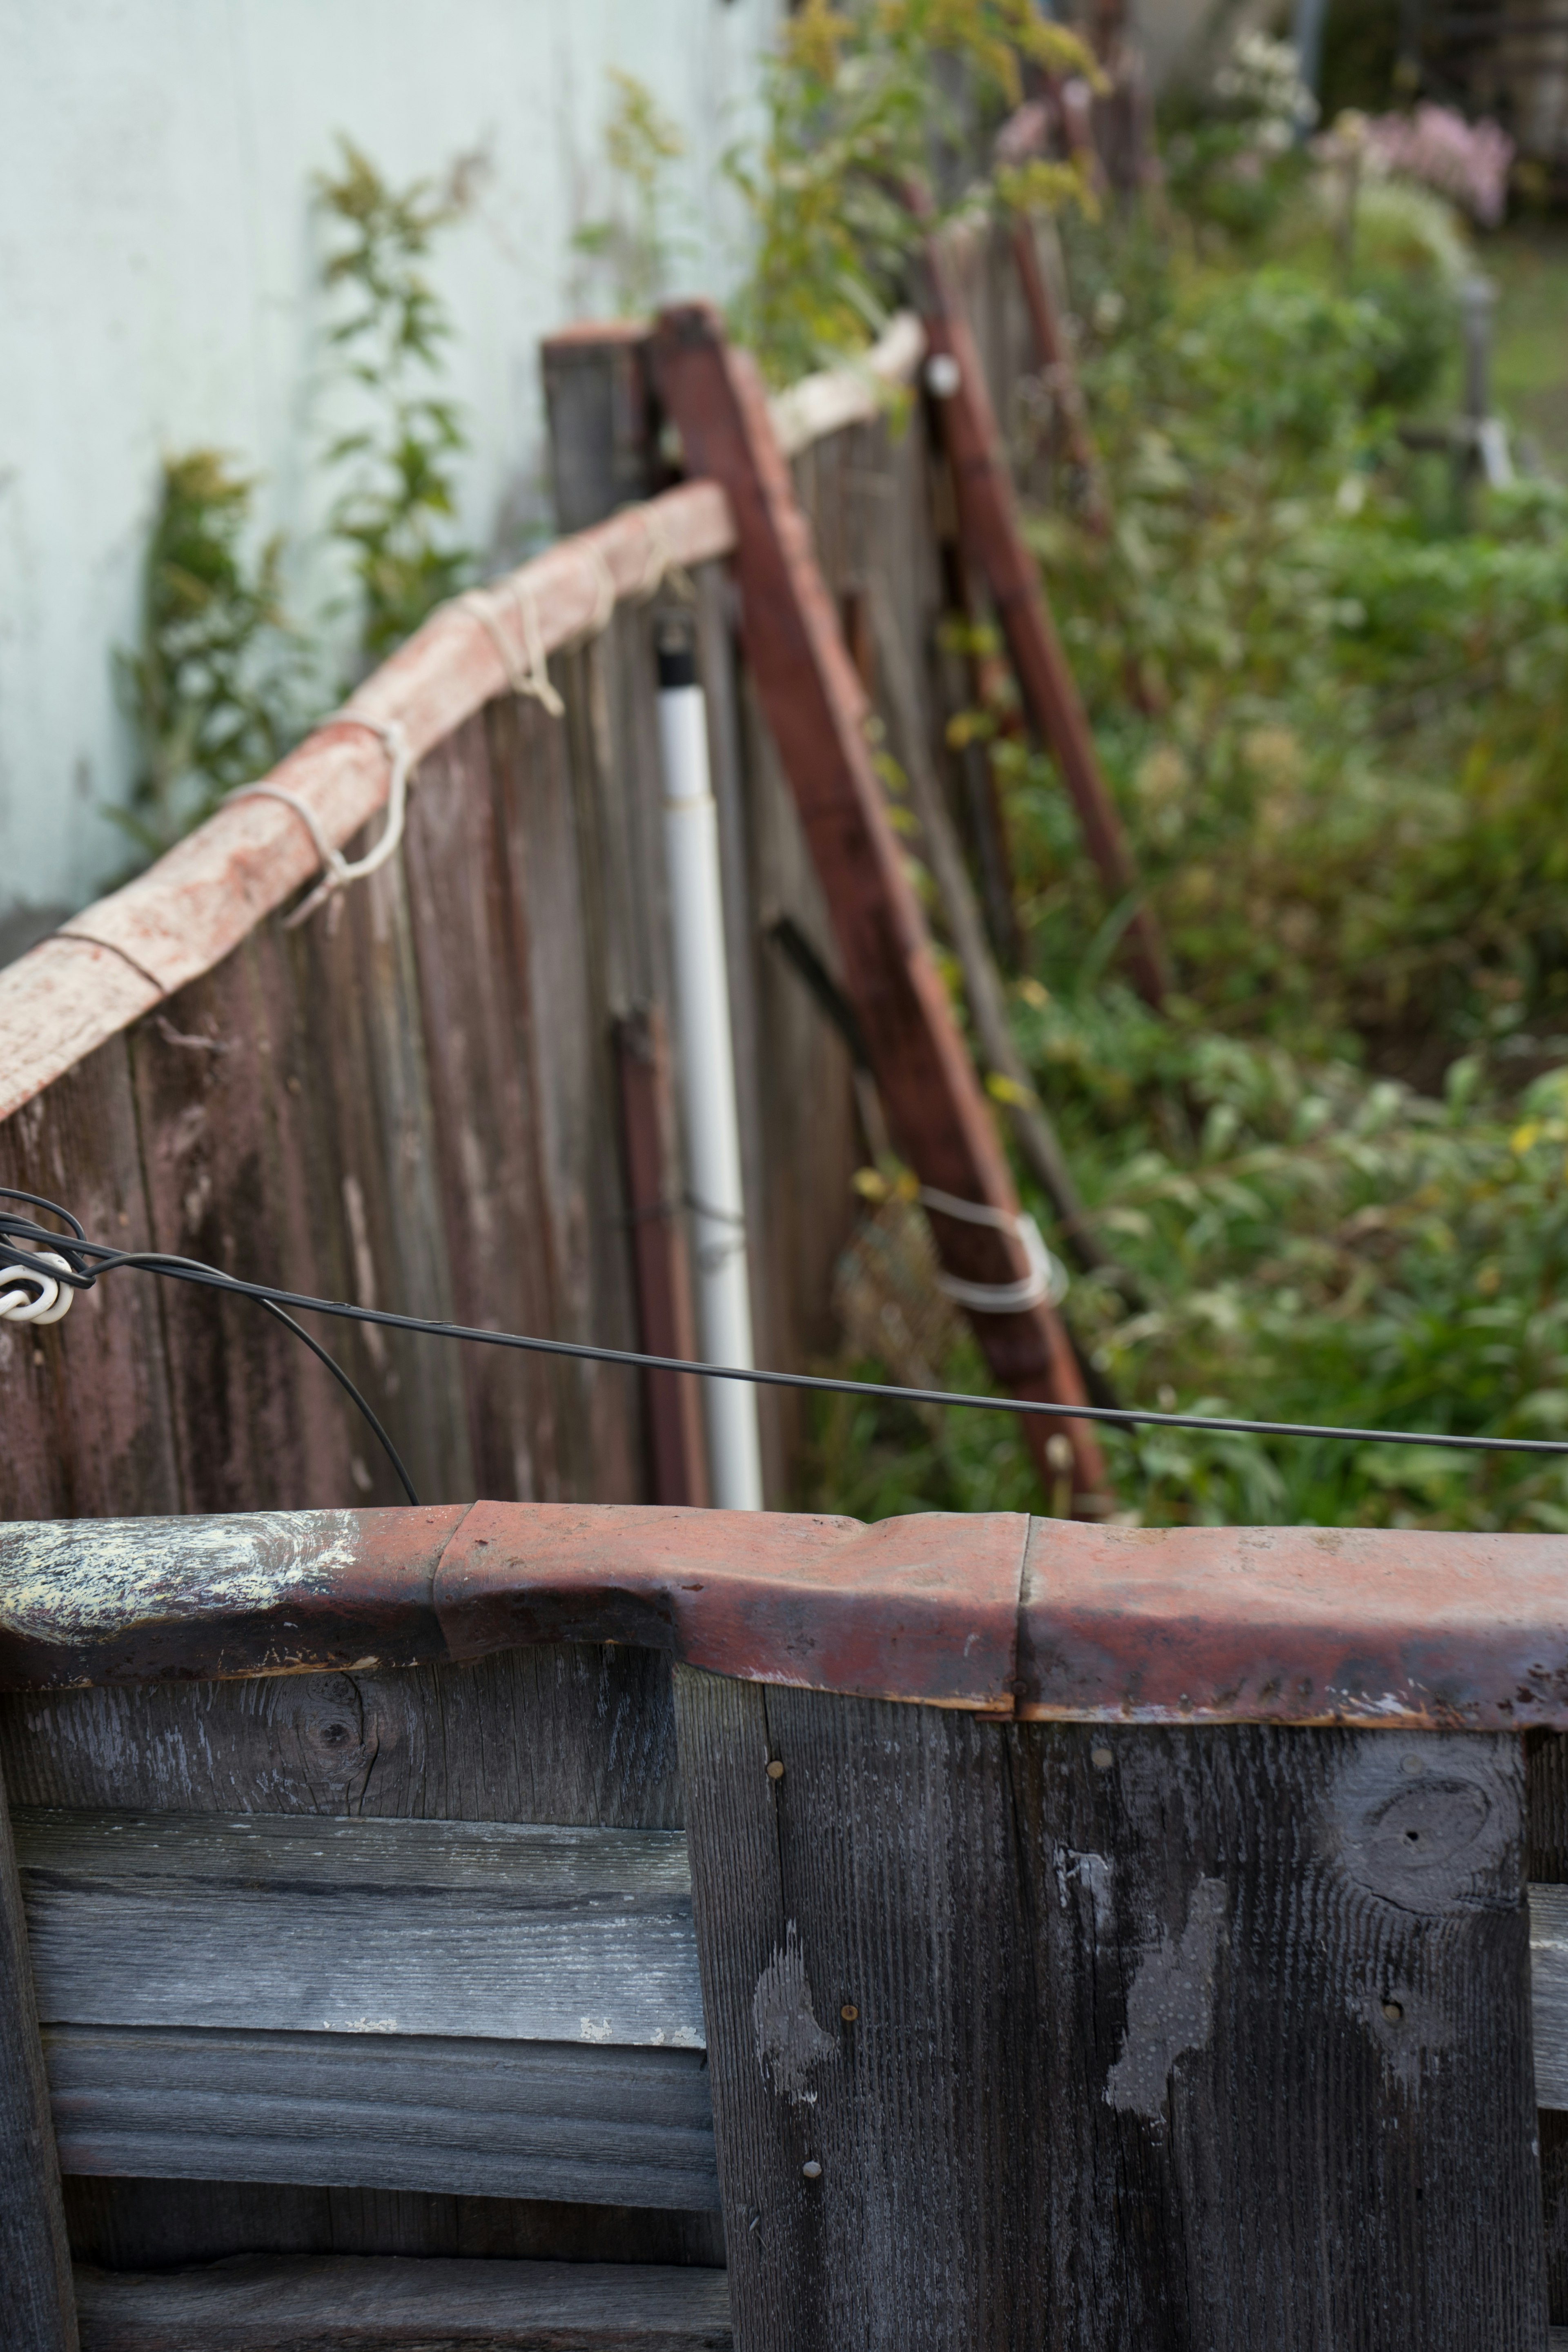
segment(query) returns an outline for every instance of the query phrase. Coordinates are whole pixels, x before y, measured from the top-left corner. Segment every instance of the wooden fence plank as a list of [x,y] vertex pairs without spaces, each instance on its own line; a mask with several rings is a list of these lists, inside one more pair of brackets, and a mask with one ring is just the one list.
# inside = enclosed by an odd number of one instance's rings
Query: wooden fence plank
[[1546,2307],[1531,2098],[1519,1752],[1508,1737],[1013,1725],[716,1683],[679,1668],[677,1682],[715,2111],[738,2330],[747,2352],[814,2352],[860,2340],[990,2351],[1047,2343],[1077,2352],[1278,2346],[1376,2352],[1539,2352]]
[[83,2026],[47,2028],[44,2045],[60,2165],[69,2173],[364,2187],[694,2210],[718,2205],[706,2064],[699,2052],[441,2037]]
[[[181,1484],[173,1432],[163,1297],[153,1278],[125,1273],[114,1284],[79,1297],[62,1322],[41,1329],[0,1324],[0,1519],[75,1517],[188,1509]],[[62,1201],[99,1237],[134,1250],[154,1246],[126,1041],[117,1037],[94,1051],[0,1129],[0,1182]]]
[[[540,1079],[529,911],[515,890],[516,865],[506,836],[515,785],[507,769],[536,753],[533,735],[503,710],[472,720],[424,764],[409,817],[406,871],[441,1202],[456,1319],[473,1326],[547,1334],[557,1328],[552,1203],[543,1178]],[[564,1382],[548,1360],[502,1350],[426,1344],[434,1373],[461,1389],[466,1399],[474,1491],[529,1499],[563,1492],[558,1443]]]
[[0,1756],[16,1802],[29,1806],[431,1819],[511,1820],[567,1825],[668,1829],[683,1822],[668,1659],[634,1647],[544,1646],[507,1650],[470,1664],[82,1690],[0,1698]]
[[1131,971],[1142,995],[1158,1006],[1169,986],[1163,947],[1153,915],[1136,896],[1141,887],[1118,814],[1104,779],[1085,712],[1047,606],[1037,564],[1019,530],[1009,475],[977,352],[944,257],[934,241],[927,247],[925,322],[933,361],[945,361],[957,373],[937,403],[952,469],[962,535],[971,563],[988,586],[1032,724],[1053,752],[1112,908],[1132,900],[1124,935]]
[[[925,1184],[1015,1215],[1016,1201],[993,1124],[936,971],[917,903],[902,865],[864,736],[865,698],[850,667],[770,425],[760,382],[745,355],[728,351],[716,315],[700,304],[661,313],[653,351],[659,394],[679,427],[689,466],[722,482],[734,509],[746,656],[798,805],[834,921],[846,976],[895,1134]],[[998,1379],[1016,1393],[1081,1403],[1084,1391],[1063,1327],[1047,1301],[1022,1312],[976,1315],[976,1332]],[[1015,1234],[937,1215],[932,1226],[949,1272],[979,1283],[1016,1282],[1028,1274],[1023,1244]],[[1104,1470],[1099,1446],[1085,1423],[1053,1424],[1041,1417],[1027,1425],[1043,1464],[1052,1428],[1072,1445],[1078,1507],[1103,1510]]]
[[[243,1279],[275,1283],[311,1295],[341,1295],[347,1255],[331,1247],[343,1209],[324,1161],[319,1127],[320,1088],[301,1084],[300,1066],[310,1076],[310,1044],[298,1034],[298,1006],[285,952],[275,934],[261,932],[172,1000],[166,1016],[139,1024],[130,1042],[154,1248],[210,1263]],[[381,1452],[368,1431],[346,1426],[340,1391],[299,1341],[259,1307],[192,1286],[159,1284],[183,1491],[196,1510],[318,1507],[363,1499],[377,1483],[364,1458]],[[317,1331],[330,1350],[354,1351],[346,1333]],[[125,1284],[147,1278],[115,1276],[111,1313],[123,1311]],[[378,1460],[381,1494],[403,1500]],[[350,1470],[357,1457],[363,1485]]]
[[[295,988],[306,1031],[300,1044],[312,1064],[310,1082],[325,1114],[338,1187],[331,1217],[342,1234],[354,1299],[438,1319],[452,1318],[453,1295],[440,1190],[429,1062],[442,1042],[424,1034],[405,871],[396,860],[354,888],[335,928],[328,912],[302,931]],[[461,1369],[453,1345],[416,1335],[366,1331],[360,1340],[370,1397],[399,1444],[422,1500],[437,1503],[466,1502],[476,1493]]]
[[730,2352],[731,2339],[722,2273],[627,2265],[392,2261],[342,2257],[270,2258],[257,2256],[200,2271],[145,2275],[88,2272],[79,2274],[86,2352],[347,2352],[403,2346],[412,2352]]
[[[632,1248],[637,1276],[640,1349],[653,1354],[692,1360],[697,1354],[667,1028],[658,1007],[651,1007],[616,1024]],[[652,1500],[662,1505],[705,1505],[710,1501],[699,1381],[674,1373],[647,1371],[643,1376]]]
[[1033,2240],[1027,2144],[1039,2128],[1017,2070],[1009,2018],[1018,1984],[1008,1758],[999,1734],[950,1713],[742,1687],[679,1668],[676,1677],[721,2180],[726,2210],[737,2343],[748,2352],[834,2352],[849,2344],[981,2352],[1037,2341],[1046,2271]]
[[47,2023],[128,2024],[376,2034],[440,2034],[700,2049],[704,2042],[682,1833],[505,1824],[17,1811],[16,1827],[40,2013]]
[[[523,700],[494,714],[494,733],[510,732],[516,749],[496,765],[504,795],[503,839],[510,893],[529,939],[529,986],[539,1017],[533,1034],[539,1088],[542,1190],[552,1233],[554,1331],[559,1337],[620,1347],[635,1346],[636,1307],[620,1155],[603,868],[599,856],[595,750],[597,648],[591,645],[557,665],[567,707],[565,724]],[[550,1438],[560,1496],[610,1502],[642,1494],[641,1449],[637,1375],[587,1363],[562,1364],[552,1373],[553,1420]]]
[[1507,1737],[1235,1727],[1203,1731],[1065,1725],[1016,1731],[1018,1851],[1034,1931],[1034,1985],[1026,1998],[1039,2210],[1048,2217],[1049,2298],[1072,2345],[1204,2345],[1232,2352],[1270,2344],[1384,2352],[1540,2347],[1545,2316],[1539,2193],[1532,2146],[1519,1745]]
[[0,2310],[7,2352],[77,2352],[78,2336],[58,2168],[51,2122],[26,1927],[4,1784],[0,1779]]

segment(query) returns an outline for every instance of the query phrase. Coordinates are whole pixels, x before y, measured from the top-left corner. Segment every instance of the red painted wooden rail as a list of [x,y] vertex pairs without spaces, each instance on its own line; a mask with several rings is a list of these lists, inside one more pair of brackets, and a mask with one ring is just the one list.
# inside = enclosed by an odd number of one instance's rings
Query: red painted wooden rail
[[1298,1528],[1130,1530],[1000,1514],[915,1516],[868,1526],[843,1518],[643,1507],[479,1503],[468,1507],[8,1524],[0,1528],[0,1689],[463,1660],[535,1643],[608,1641],[664,1650],[692,1664],[746,1681],[916,1702],[1016,1717],[1181,1724],[1246,1722],[1487,1730],[1568,1727],[1568,1541],[1561,1538]]

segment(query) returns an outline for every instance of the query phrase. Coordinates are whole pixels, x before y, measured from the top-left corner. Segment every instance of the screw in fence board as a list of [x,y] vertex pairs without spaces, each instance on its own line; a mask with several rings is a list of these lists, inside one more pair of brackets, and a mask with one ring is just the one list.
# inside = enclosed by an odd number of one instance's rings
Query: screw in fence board
[[1154,916],[1141,898],[1139,877],[1098,758],[1089,722],[1045,599],[1037,566],[1021,534],[1009,471],[974,343],[938,242],[933,237],[923,250],[921,310],[928,340],[928,383],[932,384],[953,484],[961,538],[974,571],[984,580],[1005,635],[1029,720],[1057,761],[1110,903],[1130,908],[1124,936],[1126,954],[1135,983],[1149,1003],[1159,1005],[1168,987],[1164,950]]
[[[654,330],[654,372],[660,400],[679,430],[689,470],[721,481],[736,518],[743,654],[795,799],[836,931],[846,992],[855,1007],[894,1136],[924,1184],[1013,1213],[1017,1203],[991,1116],[942,988],[866,741],[867,708],[772,428],[761,380],[748,355],[729,350],[717,314],[704,303],[667,309]],[[1046,1302],[1017,1313],[975,1315],[976,1332],[996,1378],[1016,1394],[1071,1403],[1083,1402],[1081,1380],[1061,1320]],[[932,1223],[942,1262],[955,1276],[983,1284],[1016,1280],[1026,1273],[1022,1244],[996,1230],[959,1223],[936,1213]],[[1104,1458],[1086,1424],[1029,1420],[1028,1440],[1045,1467],[1049,1434],[1066,1434],[1072,1448],[1075,1507],[1096,1517],[1104,1509]]]
[[[639,1306],[639,1347],[647,1352],[690,1359],[697,1353],[687,1252],[679,1189],[673,1101],[665,1023],[658,1007],[647,1007],[616,1024],[629,1216]],[[643,1376],[651,1473],[650,1498],[660,1505],[706,1505],[709,1499],[699,1382],[675,1373],[646,1372]]]
[[548,417],[557,529],[565,535],[607,520],[619,507],[645,499],[664,486],[647,368],[647,328],[645,321],[597,322],[567,329],[542,341],[542,368]]
[[1232,1727],[1193,1731],[1085,1724],[1015,1725],[935,1710],[732,1684],[678,1667],[676,1694],[738,2352],[837,2352],[845,2343],[895,2343],[911,2352],[1542,2352],[1546,2306],[1533,2135],[1518,1744],[1503,1737]]
[[66,2225],[25,1923],[4,1784],[0,1781],[0,2322],[7,2352],[77,2352],[79,2340]]

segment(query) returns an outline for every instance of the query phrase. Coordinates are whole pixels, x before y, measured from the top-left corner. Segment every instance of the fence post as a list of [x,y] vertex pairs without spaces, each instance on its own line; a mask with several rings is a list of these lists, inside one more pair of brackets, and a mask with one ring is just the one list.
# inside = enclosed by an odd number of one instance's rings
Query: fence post
[[1160,1004],[1169,986],[1163,942],[1152,913],[1140,897],[1140,881],[1113,800],[1102,774],[1089,722],[1044,597],[1037,567],[1019,528],[1009,472],[974,341],[935,238],[925,248],[923,311],[928,341],[927,383],[934,394],[953,482],[961,537],[973,568],[988,585],[1031,724],[1052,752],[1076,808],[1085,840],[1112,906],[1128,905],[1124,948],[1136,985],[1150,1003]]
[[[773,430],[762,383],[748,355],[730,350],[712,309],[698,303],[667,309],[657,322],[652,352],[659,400],[679,430],[689,470],[722,483],[736,518],[742,635],[747,663],[795,795],[837,939],[843,971],[896,1139],[924,1185],[1013,1220],[1018,1205],[995,1129],[931,954],[929,939],[889,820],[865,735],[866,695],[855,674]],[[1075,1404],[1085,1397],[1068,1335],[1048,1298],[1029,1307],[974,1314],[975,1330],[996,1378],[1016,1395]],[[1030,1270],[1017,1231],[959,1221],[934,1209],[932,1228],[945,1268],[963,1281],[990,1286],[1020,1283]],[[1088,1424],[1028,1420],[1028,1441],[1050,1476],[1052,1435],[1071,1446],[1075,1508],[1096,1517],[1105,1510],[1104,1461]]]
[[646,321],[595,322],[559,332],[542,342],[542,368],[546,402],[557,528],[563,536],[604,521],[620,507],[652,496],[666,483],[653,425]]
[[79,2339],[68,2246],[22,1902],[4,1784],[0,1779],[0,2316],[6,2352],[78,2352]]

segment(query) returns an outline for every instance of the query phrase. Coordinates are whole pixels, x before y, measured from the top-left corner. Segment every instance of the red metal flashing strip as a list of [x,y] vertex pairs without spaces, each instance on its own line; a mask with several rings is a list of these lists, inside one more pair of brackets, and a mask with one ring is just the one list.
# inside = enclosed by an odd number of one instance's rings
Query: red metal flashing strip
[[477,1504],[442,1557],[435,1606],[452,1656],[466,1657],[538,1642],[614,1640],[670,1651],[687,1663],[742,1679],[1010,1714],[1014,1702],[1017,1610],[1028,1524],[1020,1515],[919,1515],[867,1526],[847,1518],[631,1507],[587,1507]]
[[868,1528],[851,1519],[629,1507],[479,1504],[468,1509],[393,1509],[208,1518],[17,1523],[0,1528],[0,1688],[34,1688],[421,1663],[554,1641],[617,1642],[656,1648],[734,1677],[1002,1713],[1013,1708],[1017,1617],[1028,1521],[1019,1515],[910,1517]]
[[20,1689],[416,1664],[560,1640],[647,1645],[740,1679],[1040,1719],[1568,1730],[1568,1538],[1323,1529],[1106,1529],[1008,1515],[909,1517],[866,1527],[849,1519],[657,1508],[481,1504],[469,1507],[0,1526],[0,1689]]
[[1541,1725],[1568,1729],[1568,1540],[1557,1536],[1458,1534],[1324,1528],[1109,1529],[1034,1521],[1019,1630],[1020,1717],[1189,1723],[1261,1722],[1510,1729]]

